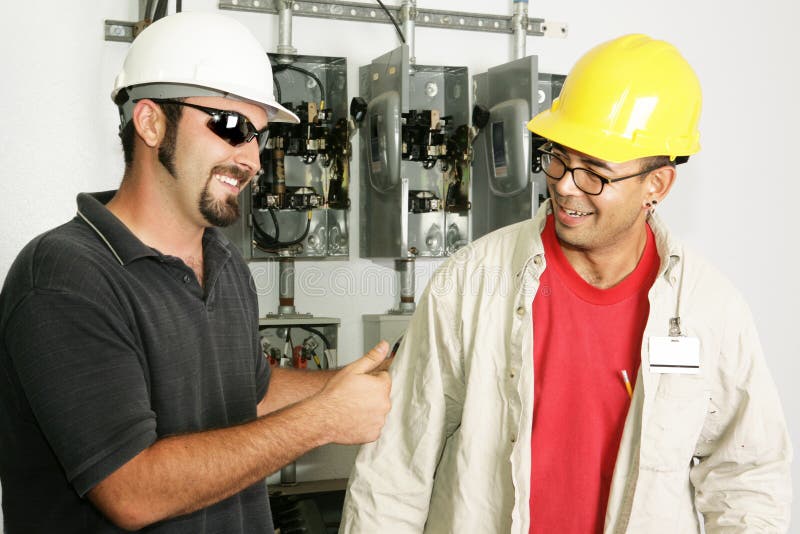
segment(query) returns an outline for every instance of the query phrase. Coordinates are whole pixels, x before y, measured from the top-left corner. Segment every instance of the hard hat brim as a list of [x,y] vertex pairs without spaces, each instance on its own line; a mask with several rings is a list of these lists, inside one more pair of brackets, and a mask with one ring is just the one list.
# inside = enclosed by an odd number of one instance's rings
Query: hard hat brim
[[300,121],[299,117],[294,113],[275,101],[271,103],[266,103],[269,118],[269,122],[277,122],[298,124]]

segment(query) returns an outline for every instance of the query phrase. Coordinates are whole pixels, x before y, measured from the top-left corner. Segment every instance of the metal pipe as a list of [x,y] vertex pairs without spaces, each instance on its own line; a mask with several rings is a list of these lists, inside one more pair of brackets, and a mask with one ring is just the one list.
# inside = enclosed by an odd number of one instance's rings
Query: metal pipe
[[296,484],[296,462],[293,462],[281,468],[280,473],[280,485],[291,485]]
[[278,313],[282,315],[295,314],[294,297],[295,269],[294,258],[281,258],[279,261],[279,304]]
[[514,37],[514,59],[520,59],[526,56],[526,46],[528,19],[528,0],[513,0],[513,9],[514,13],[512,17],[512,25]]
[[415,24],[417,13],[416,0],[403,0],[400,10],[400,16],[403,29],[403,35],[405,39],[405,43],[409,49],[409,62],[412,66],[416,63],[415,52]]
[[415,261],[412,257],[405,259],[400,259],[396,260],[396,268],[400,276],[400,301],[398,311],[403,314],[412,314],[415,310]]
[[292,45],[292,2],[288,0],[281,0],[279,3],[279,41],[277,49],[277,53],[281,55],[294,55],[298,52]]

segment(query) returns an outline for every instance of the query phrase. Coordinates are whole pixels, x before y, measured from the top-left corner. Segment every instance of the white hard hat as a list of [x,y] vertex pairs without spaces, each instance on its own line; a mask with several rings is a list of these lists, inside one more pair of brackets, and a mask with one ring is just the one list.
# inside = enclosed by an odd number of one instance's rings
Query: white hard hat
[[274,97],[272,70],[268,56],[258,41],[244,25],[227,16],[211,12],[184,12],[165,17],[148,26],[132,43],[120,72],[116,78],[111,96],[120,109],[123,125],[130,118],[134,100],[138,98],[171,98],[197,96],[220,96],[249,102],[263,106],[272,122],[300,122],[296,115],[279,104]]

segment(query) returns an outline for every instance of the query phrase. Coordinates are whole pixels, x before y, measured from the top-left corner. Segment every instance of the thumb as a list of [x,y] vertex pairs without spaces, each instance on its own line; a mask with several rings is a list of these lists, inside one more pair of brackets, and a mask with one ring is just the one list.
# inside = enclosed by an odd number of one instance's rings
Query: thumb
[[347,369],[354,373],[364,374],[370,372],[382,364],[385,360],[388,353],[389,347],[387,341],[381,341],[366,354],[359,359],[348,365]]

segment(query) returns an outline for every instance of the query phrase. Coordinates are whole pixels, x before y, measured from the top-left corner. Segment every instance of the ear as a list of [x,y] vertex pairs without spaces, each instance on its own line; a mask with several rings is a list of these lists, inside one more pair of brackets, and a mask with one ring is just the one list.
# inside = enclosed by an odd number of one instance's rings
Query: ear
[[134,126],[139,138],[149,147],[155,148],[159,145],[163,138],[166,130],[166,119],[162,110],[157,104],[148,99],[142,99],[136,103],[133,110],[132,119]]
[[674,166],[670,165],[665,165],[653,171],[648,175],[644,192],[643,204],[648,205],[654,201],[657,203],[661,202],[668,194],[676,178],[676,170]]

